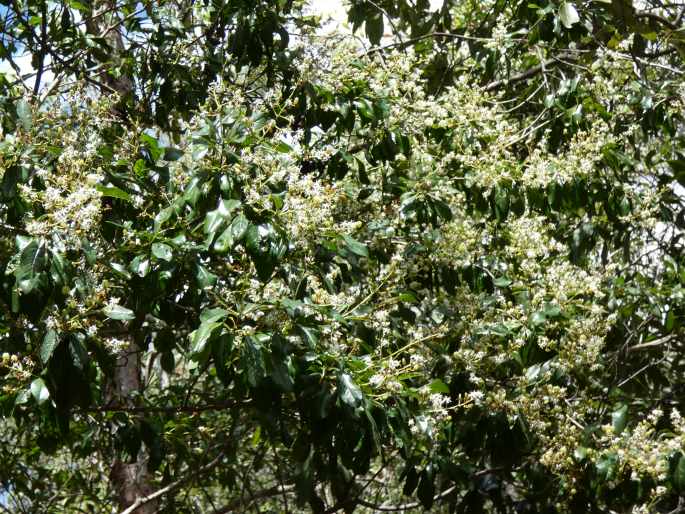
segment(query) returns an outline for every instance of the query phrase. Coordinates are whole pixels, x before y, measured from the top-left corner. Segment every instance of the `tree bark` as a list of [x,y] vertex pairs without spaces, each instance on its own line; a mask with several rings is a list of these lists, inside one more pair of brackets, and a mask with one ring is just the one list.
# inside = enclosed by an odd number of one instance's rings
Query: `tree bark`
[[[121,29],[122,21],[119,17],[119,11],[116,5],[116,0],[93,0],[91,4],[91,12],[86,22],[86,31],[94,37],[103,38],[109,48],[109,61],[101,63],[102,66],[98,78],[103,87],[103,93],[115,91],[119,96],[119,101],[122,105],[133,95],[134,87],[132,77],[121,73],[117,69],[117,73],[111,73],[113,66],[121,63],[125,49]],[[117,114],[125,117],[124,111],[118,110]]]
[[[118,94],[121,107],[133,94],[133,78],[117,71],[111,74],[112,68],[121,62],[126,51],[121,31],[122,20],[115,0],[91,0],[90,5],[91,9],[86,22],[86,30],[94,37],[103,38],[109,48],[108,61],[100,63],[99,81],[103,86],[103,94],[114,92]],[[144,341],[139,330],[141,323],[137,320],[131,323],[127,336],[128,346],[117,353],[115,369],[108,386],[105,400],[108,406],[115,408],[134,408],[136,403],[135,396],[142,392],[141,363],[142,342]],[[150,495],[154,490],[151,484],[144,445],[141,445],[141,450],[127,462],[116,457],[112,465],[109,477],[121,511],[135,504],[138,499]],[[151,514],[157,511],[158,501],[150,501],[132,511],[136,514]],[[118,106],[115,113],[124,118],[125,113]]]
[[[103,38],[109,48],[108,61],[101,63],[99,79],[103,87],[103,94],[114,92],[119,95],[119,107],[115,107],[115,113],[121,117],[127,116],[121,107],[133,94],[133,78],[118,71],[111,74],[112,68],[121,62],[126,51],[121,30],[121,18],[115,0],[92,0],[90,4],[91,8],[86,24],[86,29],[92,36]],[[136,395],[142,392],[141,365],[142,339],[139,332],[140,324],[137,320],[131,323],[127,337],[128,346],[117,353],[115,369],[107,389],[106,399],[107,405],[116,408],[135,408]],[[150,495],[154,490],[152,486],[147,465],[147,453],[141,444],[141,450],[127,462],[116,457],[112,465],[109,478],[115,492],[119,506],[122,511],[131,506],[140,498]],[[158,501],[149,501],[132,511],[136,514],[152,514],[157,511]]]
[[[119,351],[116,358],[116,366],[111,382],[107,401],[108,405],[119,407],[133,407],[135,402],[134,395],[142,389],[141,376],[141,362],[140,355],[142,349],[135,337],[129,336],[129,346]],[[113,463],[110,474],[110,480],[115,491],[120,510],[124,510],[135,503],[138,498],[150,495],[154,490],[151,484],[144,447],[143,446],[133,462],[128,462],[116,457]],[[150,501],[133,510],[134,514],[153,514],[157,509],[158,501]]]

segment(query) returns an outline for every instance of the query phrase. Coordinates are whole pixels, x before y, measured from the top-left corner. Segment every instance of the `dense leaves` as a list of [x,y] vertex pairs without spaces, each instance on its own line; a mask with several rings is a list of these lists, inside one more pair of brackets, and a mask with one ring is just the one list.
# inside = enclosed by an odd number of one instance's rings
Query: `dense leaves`
[[[346,6],[353,35],[328,29],[299,2],[27,2],[4,3],[0,57],[13,71],[0,74],[0,224],[0,321],[3,506],[25,512],[161,512],[442,510],[446,512],[673,512],[681,507],[685,477],[682,338],[685,307],[682,232],[685,225],[682,54],[682,6],[643,2],[502,2],[353,1]],[[30,71],[18,66],[23,53],[31,57]]]

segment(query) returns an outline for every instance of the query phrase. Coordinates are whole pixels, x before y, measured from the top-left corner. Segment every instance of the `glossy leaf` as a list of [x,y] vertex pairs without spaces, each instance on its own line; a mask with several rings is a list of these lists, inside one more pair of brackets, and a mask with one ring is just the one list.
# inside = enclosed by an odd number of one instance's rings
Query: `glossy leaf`
[[363,396],[361,390],[355,383],[350,375],[346,373],[341,373],[338,378],[338,395],[341,401],[351,407],[356,408],[360,403]]
[[114,320],[120,320],[124,321],[131,320],[135,318],[135,313],[131,310],[118,304],[111,304],[102,309],[103,314],[107,317]]

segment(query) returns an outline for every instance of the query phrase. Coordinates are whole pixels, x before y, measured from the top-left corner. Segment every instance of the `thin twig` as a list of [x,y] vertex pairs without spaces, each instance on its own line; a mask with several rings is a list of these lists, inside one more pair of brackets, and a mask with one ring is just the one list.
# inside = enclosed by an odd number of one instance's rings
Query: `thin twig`
[[507,79],[502,79],[494,81],[484,87],[484,91],[492,91],[501,87],[501,86],[508,85],[528,79],[542,72],[547,68],[551,66],[557,66],[562,63],[561,60],[565,59],[569,61],[574,61],[578,59],[577,56],[569,54],[562,54],[560,56],[548,59],[544,61],[540,64],[511,77]]
[[249,405],[249,401],[241,402],[226,401],[226,402],[213,403],[198,405],[182,405],[170,407],[146,406],[113,406],[95,407],[83,409],[77,412],[90,413],[97,412],[104,413],[115,412],[138,413],[151,413],[155,412],[164,413],[168,413],[185,412],[194,413],[206,411],[215,411],[224,410],[236,407]]
[[223,452],[220,452],[213,460],[193,473],[179,479],[151,494],[147,496],[137,498],[132,504],[119,514],[131,514],[139,507],[165,495],[177,489],[192,478],[198,475],[206,472],[210,470],[218,464],[224,456]]
[[[377,505],[360,499],[356,501],[359,505],[379,511],[384,512],[394,512],[407,510],[422,507],[422,502],[415,502],[397,505]],[[455,485],[436,495],[433,499],[434,502],[439,501],[446,497],[457,489],[457,486]]]
[[[255,500],[268,498],[281,495],[292,492],[296,487],[293,485],[288,485],[283,487],[276,486],[260,491],[254,493],[251,498],[251,503],[254,503]],[[247,506],[242,499],[238,499],[221,508],[214,513],[217,514],[227,514],[234,511],[240,512],[244,512],[244,507]]]
[[652,348],[669,342],[677,336],[674,334],[670,334],[665,336],[664,336],[655,340],[644,343],[639,344],[632,346],[627,349],[627,352],[633,352],[641,350],[646,349]]
[[[447,32],[432,32],[423,35],[408,39],[404,41],[376,47],[370,49],[363,54],[366,55],[377,52],[382,52],[393,48],[409,46],[422,41],[426,39],[437,38],[456,39],[460,40],[486,42],[494,41],[494,38],[472,36],[464,34],[451,33]],[[510,41],[524,41],[520,38],[511,38]]]
[[620,382],[617,386],[618,389],[628,382],[632,380],[643,372],[649,368],[659,364],[665,360],[666,356],[663,356],[659,361],[655,362],[651,362],[644,366],[627,378]]

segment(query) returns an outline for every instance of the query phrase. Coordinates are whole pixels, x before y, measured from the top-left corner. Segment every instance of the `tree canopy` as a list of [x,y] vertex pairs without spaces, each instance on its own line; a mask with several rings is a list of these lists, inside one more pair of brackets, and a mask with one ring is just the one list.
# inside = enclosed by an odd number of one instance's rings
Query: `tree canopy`
[[685,126],[685,6],[656,0],[505,1],[501,0],[352,0],[345,4],[349,24],[332,29],[305,1],[180,0],[0,0],[0,153],[0,427],[0,511],[41,513],[418,512],[482,513],[675,512],[685,511],[684,333]]

